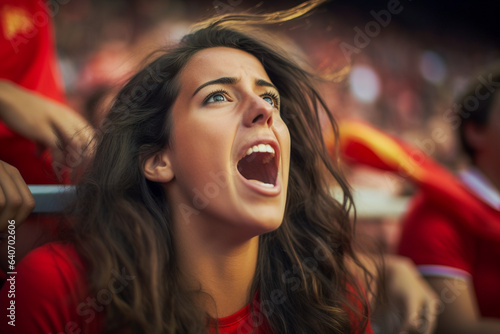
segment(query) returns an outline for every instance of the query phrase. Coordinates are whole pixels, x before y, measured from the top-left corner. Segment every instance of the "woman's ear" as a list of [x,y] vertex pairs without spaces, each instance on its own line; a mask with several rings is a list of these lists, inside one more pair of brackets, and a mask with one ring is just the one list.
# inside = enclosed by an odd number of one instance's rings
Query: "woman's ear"
[[145,160],[143,167],[145,176],[148,180],[160,183],[166,183],[170,181],[174,178],[174,173],[170,161],[168,154],[168,148],[158,152]]

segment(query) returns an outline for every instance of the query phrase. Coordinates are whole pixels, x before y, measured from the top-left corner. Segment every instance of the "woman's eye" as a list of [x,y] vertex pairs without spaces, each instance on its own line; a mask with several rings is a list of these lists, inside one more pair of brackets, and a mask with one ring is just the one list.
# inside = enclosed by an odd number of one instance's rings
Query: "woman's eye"
[[220,92],[209,97],[206,101],[206,103],[214,103],[227,101],[226,97],[222,94]]
[[280,108],[280,102],[278,95],[274,93],[267,93],[262,96],[262,97],[265,101],[269,103],[272,107],[279,110]]
[[275,107],[275,102],[273,98],[269,96],[264,96],[263,99],[268,102],[271,106]]

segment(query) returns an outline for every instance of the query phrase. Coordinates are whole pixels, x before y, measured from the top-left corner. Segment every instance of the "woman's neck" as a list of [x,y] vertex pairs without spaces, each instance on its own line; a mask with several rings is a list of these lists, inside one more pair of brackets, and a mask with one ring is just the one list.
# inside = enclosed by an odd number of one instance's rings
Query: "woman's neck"
[[[200,294],[200,304],[212,317],[221,318],[235,313],[249,302],[251,285],[255,274],[258,252],[258,236],[238,242],[231,238],[230,232],[222,236],[220,230],[215,237],[213,230],[203,232],[204,228],[194,222],[189,224],[179,224],[176,229],[174,238],[176,245],[177,258],[181,272],[188,280],[189,285],[195,290],[201,288],[202,292],[208,293],[209,297],[204,294]],[[214,226],[209,224],[203,224],[203,226]]]

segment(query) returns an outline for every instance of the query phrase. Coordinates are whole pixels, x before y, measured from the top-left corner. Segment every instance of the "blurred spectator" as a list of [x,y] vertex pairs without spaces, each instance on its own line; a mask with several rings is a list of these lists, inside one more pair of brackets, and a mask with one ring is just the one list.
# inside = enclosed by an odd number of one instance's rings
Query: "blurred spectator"
[[[7,228],[7,220],[15,219],[17,227],[24,221],[34,207],[33,199],[26,184],[52,184],[65,183],[68,178],[66,166],[75,167],[81,159],[80,152],[87,144],[93,132],[84,119],[64,104],[65,100],[55,55],[51,17],[52,13],[43,1],[25,1],[1,0],[0,5],[1,26],[0,43],[0,218],[0,233]],[[16,262],[20,261],[24,254],[31,249],[43,230],[54,220],[47,217],[33,216],[29,219],[31,227],[25,233],[20,228],[16,233]],[[6,256],[7,242],[0,240],[1,257]],[[1,259],[0,267],[5,267],[5,259]],[[52,157],[47,150],[51,150]]]
[[459,100],[455,112],[450,116],[459,133],[463,149],[469,158],[469,166],[458,174],[465,194],[469,196],[467,201],[459,202],[452,201],[451,206],[436,202],[427,192],[423,192],[416,197],[405,222],[400,244],[400,253],[413,259],[422,273],[441,298],[441,306],[438,333],[500,333],[500,309],[498,302],[500,298],[500,266],[498,260],[500,253],[500,92],[500,67],[497,65],[477,76]]

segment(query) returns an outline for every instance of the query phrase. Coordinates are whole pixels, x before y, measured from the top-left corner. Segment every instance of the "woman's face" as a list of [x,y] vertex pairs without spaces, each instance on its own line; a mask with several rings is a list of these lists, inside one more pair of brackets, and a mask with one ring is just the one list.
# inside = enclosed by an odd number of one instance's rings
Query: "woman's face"
[[167,195],[174,211],[174,218],[187,223],[196,222],[215,228],[231,229],[244,235],[257,235],[276,229],[282,222],[285,207],[290,157],[290,136],[287,127],[280,116],[279,93],[272,83],[262,65],[253,55],[237,49],[218,47],[198,51],[188,62],[179,77],[180,90],[172,111],[172,143],[167,152],[174,176],[167,186]]

